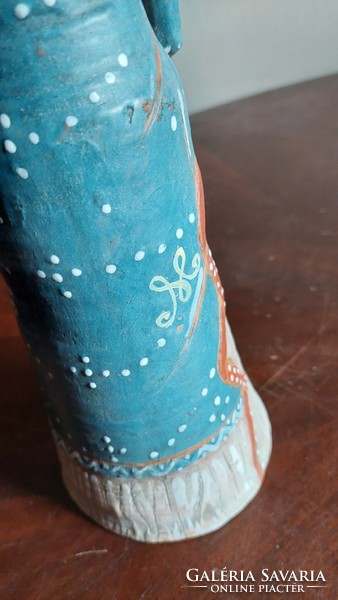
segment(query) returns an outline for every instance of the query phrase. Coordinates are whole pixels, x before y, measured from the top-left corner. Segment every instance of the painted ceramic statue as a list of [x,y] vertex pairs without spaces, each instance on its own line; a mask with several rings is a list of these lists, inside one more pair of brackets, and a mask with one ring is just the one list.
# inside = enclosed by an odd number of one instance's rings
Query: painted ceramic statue
[[44,392],[67,489],[82,510],[108,529],[136,539],[155,542],[203,535],[223,525],[251,500],[260,487],[270,454],[270,427],[266,412],[242,367],[225,316],[224,292],[205,234],[203,187],[193,148],[183,90],[170,56],[181,47],[177,0],[82,0],[28,0],[24,3],[0,0],[1,144],[1,183],[0,228],[2,272],[13,295],[19,326],[33,356]]

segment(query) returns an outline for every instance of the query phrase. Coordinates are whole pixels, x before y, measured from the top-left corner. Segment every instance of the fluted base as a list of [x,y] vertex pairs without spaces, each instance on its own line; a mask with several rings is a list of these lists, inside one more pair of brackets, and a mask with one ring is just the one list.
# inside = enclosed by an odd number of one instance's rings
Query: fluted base
[[225,442],[215,451],[183,470],[161,477],[149,477],[136,479],[126,478],[115,478],[93,472],[80,464],[68,455],[62,446],[57,445],[65,484],[72,498],[83,511],[102,526],[114,532],[133,539],[146,542],[161,542],[176,541],[203,535],[220,528],[241,511],[256,495],[262,483],[262,478],[269,460],[271,449],[271,431],[270,424],[264,405],[250,384],[249,389],[249,399],[250,411],[255,433],[257,458],[262,469],[260,474],[253,457],[250,433],[245,415],[239,421]]

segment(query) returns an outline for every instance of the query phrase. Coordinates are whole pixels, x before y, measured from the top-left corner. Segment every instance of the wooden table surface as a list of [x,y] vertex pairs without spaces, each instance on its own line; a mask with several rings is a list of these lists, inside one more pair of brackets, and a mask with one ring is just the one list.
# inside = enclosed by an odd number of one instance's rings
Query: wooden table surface
[[[1,438],[1,572],[0,597],[6,600],[180,600],[225,597],[205,589],[184,588],[188,568],[250,570],[258,580],[262,569],[322,570],[328,586],[289,595],[293,598],[337,600],[338,596],[338,406],[338,75],[261,95],[202,113],[192,118],[193,137],[205,183],[208,236],[226,292],[229,319],[246,369],[266,403],[273,426],[274,450],[262,491],[246,510],[224,528],[204,538],[174,544],[144,545],[106,532],[80,513],[64,490],[39,388],[28,353],[19,335],[12,308],[3,283],[0,287],[0,378],[2,423]],[[289,596],[256,591],[252,594],[231,593],[227,597],[273,598]]]

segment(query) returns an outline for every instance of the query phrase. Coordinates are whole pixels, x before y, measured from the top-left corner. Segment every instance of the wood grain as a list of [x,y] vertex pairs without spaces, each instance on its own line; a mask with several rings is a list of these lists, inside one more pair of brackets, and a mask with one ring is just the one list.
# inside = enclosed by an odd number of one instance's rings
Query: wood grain
[[[251,569],[258,576],[262,568],[323,569],[329,587],[310,591],[298,597],[334,600],[338,597],[338,474],[337,470],[338,426],[338,342],[337,338],[338,262],[338,75],[251,98],[195,116],[192,121],[195,144],[205,184],[208,237],[226,292],[228,314],[244,365],[267,405],[273,426],[274,450],[262,491],[246,510],[224,528],[204,538],[157,546],[140,544],[102,530],[78,511],[65,491],[33,368],[16,326],[9,298],[1,283],[0,369],[2,416],[1,443],[1,573],[0,596],[8,600],[167,600],[211,597],[210,591],[185,589],[185,571],[192,567],[209,570],[213,568]],[[229,597],[271,598],[271,594],[233,596]]]

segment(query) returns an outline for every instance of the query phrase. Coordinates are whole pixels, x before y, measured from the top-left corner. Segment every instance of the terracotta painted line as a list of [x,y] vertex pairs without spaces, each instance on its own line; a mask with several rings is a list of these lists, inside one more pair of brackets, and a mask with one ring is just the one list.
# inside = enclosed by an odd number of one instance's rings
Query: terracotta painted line
[[156,120],[159,110],[161,102],[162,80],[162,67],[161,60],[157,44],[156,38],[153,36],[154,49],[155,53],[156,66],[157,70],[156,81],[156,95],[153,101],[152,107],[147,117],[144,128],[144,134],[146,135],[149,131],[153,125]]
[[[58,443],[61,444],[65,451],[70,455],[74,452],[78,454],[81,458],[86,457],[86,460],[83,459],[84,467],[87,461],[89,462],[94,461],[100,464],[106,464],[113,467],[132,467],[141,468],[147,466],[153,466],[167,463],[173,460],[179,459],[192,452],[201,448],[201,447],[209,442],[221,432],[226,426],[223,423],[218,429],[200,443],[186,449],[179,453],[159,460],[155,460],[139,463],[118,462],[117,463],[92,456],[90,456],[77,450],[69,451],[65,443],[53,429],[54,435]],[[227,418],[231,418],[236,409],[234,409]],[[193,464],[199,461],[202,457],[189,464]],[[229,432],[229,436],[234,431],[234,427]],[[220,442],[221,445],[224,442]],[[223,441],[225,442],[227,438]]]
[[257,446],[254,433],[253,421],[251,415],[249,401],[247,389],[243,389],[244,407],[244,411],[250,438],[252,453],[252,461],[257,472],[259,478],[262,483],[264,476],[264,472],[258,459],[257,454]]

